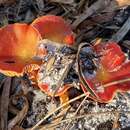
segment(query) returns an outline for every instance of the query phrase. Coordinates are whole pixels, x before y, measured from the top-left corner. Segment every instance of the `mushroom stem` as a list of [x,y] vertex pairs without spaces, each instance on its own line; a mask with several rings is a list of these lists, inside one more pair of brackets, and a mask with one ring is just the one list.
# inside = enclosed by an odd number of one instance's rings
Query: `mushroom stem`
[[[66,92],[65,90],[64,94],[63,94],[59,96],[60,100],[60,103],[61,105],[69,101],[69,98],[67,90]],[[66,106],[63,107],[66,108],[70,105],[68,103]]]

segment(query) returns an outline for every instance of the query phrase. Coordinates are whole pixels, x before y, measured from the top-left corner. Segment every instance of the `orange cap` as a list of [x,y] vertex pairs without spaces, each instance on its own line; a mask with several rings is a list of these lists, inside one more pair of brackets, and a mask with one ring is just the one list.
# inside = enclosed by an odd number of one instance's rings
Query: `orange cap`
[[0,72],[4,73],[5,75],[12,76],[21,74],[24,67],[26,65],[29,63],[32,63],[31,59],[36,53],[36,49],[38,45],[38,41],[40,40],[40,35],[37,30],[32,27],[32,26],[25,24],[21,24],[15,23],[17,24],[11,24],[4,27],[0,29]]
[[[98,69],[94,71],[96,72],[92,74],[85,75],[85,81],[87,85],[88,86],[85,86],[81,84],[81,86],[84,92],[88,91],[87,90],[86,87],[90,87],[88,88],[95,92],[98,97],[96,100],[97,100],[100,102],[104,102],[106,103],[111,101],[117,92],[125,92],[130,90],[130,61],[126,61],[126,58],[124,54],[121,50],[117,43],[103,43],[105,44],[101,44],[97,47],[95,47],[95,51],[96,53],[103,52],[101,58],[100,56],[98,60],[99,64]],[[94,98],[96,98],[95,96]],[[114,69],[115,68],[117,69]]]
[[56,42],[63,44],[64,43],[68,45],[72,45],[74,42],[74,36],[70,26],[68,26],[70,25],[66,23],[62,17],[58,16],[51,15],[48,15],[40,17],[33,21],[33,23],[31,25],[35,27],[40,33],[43,39],[48,39],[53,41]]

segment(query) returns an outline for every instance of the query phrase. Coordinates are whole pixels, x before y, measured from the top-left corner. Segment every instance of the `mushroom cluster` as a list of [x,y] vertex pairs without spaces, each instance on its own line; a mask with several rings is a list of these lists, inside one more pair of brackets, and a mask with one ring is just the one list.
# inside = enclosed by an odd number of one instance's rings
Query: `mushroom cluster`
[[[69,63],[73,63],[74,58],[77,58],[78,70],[79,82],[82,89],[85,93],[89,90],[90,97],[97,101],[106,103],[112,100],[112,99],[117,92],[125,92],[130,90],[130,61],[126,57],[121,49],[117,43],[103,43],[93,46],[89,46],[84,44],[80,46],[76,57],[71,58],[65,54],[61,55],[59,52],[61,51],[61,47],[66,46],[72,46],[74,43],[74,34],[69,24],[64,21],[64,19],[58,16],[47,15],[38,18],[31,23],[30,25],[26,24],[18,23],[12,24],[5,26],[0,29],[0,72],[8,76],[21,76],[26,73],[36,81],[40,89],[49,95],[54,96],[59,96],[64,95],[70,86],[65,83],[62,87],[60,86],[57,91],[54,83],[58,82],[57,84],[61,85],[56,78],[58,76],[62,78],[62,74],[65,73],[67,64],[69,67]],[[63,63],[65,57],[66,61]],[[52,75],[51,78],[48,76]],[[51,44],[51,47],[48,45]],[[48,70],[52,70],[49,72]],[[52,73],[55,72],[55,74]]]
[[[52,40],[51,44],[55,43],[58,48],[65,45],[69,46],[73,45],[74,41],[74,35],[69,24],[65,22],[63,18],[58,16],[51,15],[47,15],[38,18],[31,23],[30,25],[21,23],[10,24],[1,28],[0,31],[0,72],[8,76],[22,76],[25,74],[27,74],[31,80],[40,81],[39,79],[39,75],[38,71],[40,70],[40,65],[42,64],[42,60],[44,56],[47,56],[49,52],[48,52],[47,48],[43,47],[40,46],[42,46],[41,41],[45,39],[49,39],[51,42]],[[52,95],[50,90],[48,90],[44,87],[42,86],[45,86],[44,83],[38,82],[38,85],[42,91],[46,92],[47,94]],[[56,92],[58,97],[60,93],[65,91],[67,87],[63,87],[64,91]],[[39,59],[41,60],[36,60],[35,57],[41,58]]]

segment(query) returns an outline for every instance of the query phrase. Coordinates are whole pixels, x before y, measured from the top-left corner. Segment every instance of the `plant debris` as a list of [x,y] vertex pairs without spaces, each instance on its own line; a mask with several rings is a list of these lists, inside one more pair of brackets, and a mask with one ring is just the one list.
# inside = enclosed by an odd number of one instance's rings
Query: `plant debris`
[[130,0],[1,0],[0,5],[0,59],[0,130],[7,130],[74,130],[124,130],[130,128],[130,78],[129,80],[130,72],[130,24]]

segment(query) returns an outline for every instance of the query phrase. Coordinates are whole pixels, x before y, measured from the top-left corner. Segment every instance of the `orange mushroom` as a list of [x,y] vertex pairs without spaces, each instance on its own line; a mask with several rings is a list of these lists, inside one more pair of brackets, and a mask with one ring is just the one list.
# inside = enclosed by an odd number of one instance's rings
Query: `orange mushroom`
[[[51,15],[48,15],[40,17],[33,21],[33,23],[31,25],[37,29],[41,35],[42,37],[42,39],[47,39],[57,43],[59,43],[59,45],[73,45],[74,43],[74,35],[69,24],[66,23],[62,17]],[[41,90],[51,96],[59,96],[61,98],[62,102],[66,102],[65,98],[66,99],[68,100],[67,91],[70,87],[69,85],[65,85],[61,87],[57,90],[55,94],[54,95],[55,89],[53,90],[51,89],[49,84],[47,84],[41,81],[40,83],[39,78],[40,80],[39,75],[40,77],[39,72],[37,78],[38,80],[38,85]],[[46,53],[44,49],[45,48],[40,48],[38,54],[38,56],[42,56],[42,53]]]
[[31,25],[37,29],[40,33],[43,39],[47,39],[60,43],[58,44],[62,44],[64,43],[68,45],[72,45],[74,42],[74,36],[70,26],[68,26],[70,25],[66,23],[62,17],[51,15],[48,15],[40,17],[33,21],[33,23]]
[[[92,91],[96,96],[91,95],[92,97],[93,98],[100,102],[106,102],[106,103],[111,101],[117,92],[125,92],[129,90],[130,90],[130,61],[127,61],[125,56],[123,52],[121,50],[117,43],[108,43],[104,44],[101,44],[95,47],[94,48],[97,54],[102,54],[102,55],[99,59],[98,57],[99,63],[99,65],[95,73],[91,74],[85,75],[85,81],[87,84],[86,86],[82,84],[81,85],[82,88],[84,92],[90,90],[90,94]],[[87,89],[88,88],[90,89]]]
[[29,64],[35,64],[35,63],[32,59],[33,56],[35,56],[38,44],[38,42],[40,39],[41,38],[40,35],[36,29],[29,25],[25,24],[21,24],[15,23],[17,24],[11,24],[4,27],[0,29],[0,72],[6,74],[4,75],[12,76],[17,75],[21,75],[24,67]]

